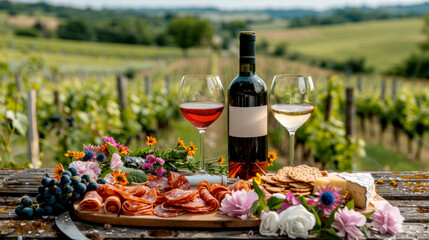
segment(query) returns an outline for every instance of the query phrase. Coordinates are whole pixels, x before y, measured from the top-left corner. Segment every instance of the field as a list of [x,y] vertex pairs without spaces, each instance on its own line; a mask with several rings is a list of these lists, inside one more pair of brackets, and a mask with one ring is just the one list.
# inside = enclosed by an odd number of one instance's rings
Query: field
[[344,24],[329,26],[322,26],[290,29],[282,28],[263,30],[261,29],[257,31],[259,39],[264,38],[274,44],[287,41],[290,52],[296,52],[315,57],[332,59],[337,60],[343,60],[353,57],[365,57],[367,66],[374,67],[376,71],[381,72],[386,70],[401,62],[405,58],[412,52],[417,51],[416,44],[424,39],[422,32],[423,24],[423,20],[419,18],[410,18],[408,19],[374,21]]
[[[1,41],[0,60],[4,62],[8,69],[3,71],[0,80],[6,87],[0,91],[0,111],[13,110],[15,97],[19,98],[18,111],[25,115],[25,94],[17,92],[15,79],[16,73],[24,76],[25,90],[32,88],[38,90],[38,110],[39,134],[46,135],[41,141],[42,167],[54,167],[67,149],[77,150],[83,143],[99,143],[101,136],[108,135],[121,137],[121,142],[127,141],[132,149],[144,145],[146,135],[153,135],[159,139],[159,147],[164,148],[174,146],[179,136],[188,144],[191,140],[199,147],[199,138],[197,130],[181,116],[177,106],[177,94],[182,74],[213,73],[220,74],[225,90],[236,74],[238,62],[235,54],[219,55],[208,50],[193,49],[188,57],[183,57],[179,48],[152,48],[114,44],[103,44],[45,39],[17,38],[6,38]],[[317,147],[320,139],[314,138],[319,134],[328,134],[330,141],[344,141],[344,114],[345,86],[357,86],[356,77],[352,76],[352,81],[347,81],[344,75],[300,63],[269,56],[258,56],[257,61],[258,74],[264,79],[269,89],[273,76],[277,73],[310,72],[319,91],[317,112],[300,132],[307,132],[302,141],[313,145],[312,154],[325,150]],[[388,147],[381,146],[369,137],[364,137],[367,142],[365,149],[368,155],[354,158],[353,170],[410,170],[428,167],[426,158],[409,163],[405,150],[398,154]],[[215,158],[227,154],[227,145],[226,112],[208,129],[206,136],[206,157]],[[279,154],[279,158],[272,170],[287,163],[287,133],[273,118],[270,113],[269,135],[270,145],[269,150],[276,150]],[[129,67],[134,67],[135,75],[128,80],[127,97],[129,106],[128,110],[121,110],[118,101],[116,82],[116,74],[125,74]],[[356,92],[356,102],[366,101],[366,95],[379,96],[380,89],[379,76],[365,76],[363,84],[364,94]],[[16,136],[13,141],[12,155],[18,166],[24,166],[26,159],[26,136]],[[331,130],[320,130],[326,98],[329,91],[335,95]],[[414,89],[424,90],[427,84],[421,82],[417,85],[402,80],[399,84],[399,89],[407,89],[412,92],[404,93],[398,90],[398,98],[418,93]],[[72,115],[75,119],[75,129],[51,121],[58,116],[65,118]],[[63,110],[59,110],[54,98],[55,92],[59,93]],[[330,78],[334,73],[340,77],[333,82],[336,87],[330,90]],[[390,98],[392,82],[390,78],[386,97]],[[333,160],[345,152],[339,152],[332,155]],[[327,168],[332,167],[330,160],[325,159]],[[150,78],[150,86],[147,90],[146,77]],[[167,92],[166,78],[168,78],[170,92]],[[389,156],[390,161],[379,161],[385,157]],[[52,81],[53,74],[58,77],[57,82]],[[128,121],[120,120],[125,113]],[[299,144],[297,154],[302,155]],[[357,138],[363,137],[358,131]],[[340,168],[346,170],[351,167]]]

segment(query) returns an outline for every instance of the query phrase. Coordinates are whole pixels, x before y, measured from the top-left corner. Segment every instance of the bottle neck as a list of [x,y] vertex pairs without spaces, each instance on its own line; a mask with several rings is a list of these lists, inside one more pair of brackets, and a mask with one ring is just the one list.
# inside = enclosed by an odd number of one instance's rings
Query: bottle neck
[[239,75],[242,76],[249,76],[255,74],[255,41],[243,40],[241,40],[240,43],[239,71]]

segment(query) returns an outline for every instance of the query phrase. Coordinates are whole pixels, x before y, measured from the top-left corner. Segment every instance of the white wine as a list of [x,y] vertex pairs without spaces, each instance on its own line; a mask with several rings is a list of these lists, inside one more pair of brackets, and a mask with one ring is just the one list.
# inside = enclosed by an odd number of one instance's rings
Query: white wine
[[302,105],[282,104],[276,104],[271,106],[271,109],[274,116],[289,132],[295,132],[300,127],[309,119],[313,112],[315,106],[309,105]]

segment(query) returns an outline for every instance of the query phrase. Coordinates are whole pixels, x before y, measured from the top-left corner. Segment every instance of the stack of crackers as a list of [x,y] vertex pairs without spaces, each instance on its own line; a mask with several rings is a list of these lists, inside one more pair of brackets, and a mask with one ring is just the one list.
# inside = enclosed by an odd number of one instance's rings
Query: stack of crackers
[[316,179],[328,175],[328,171],[320,171],[318,168],[305,165],[300,165],[295,167],[286,166],[279,170],[278,170],[276,174],[272,173],[269,173],[263,176],[262,177],[262,185],[265,189],[271,193],[281,193],[286,194],[292,192],[296,196],[305,196],[310,195],[315,184]]

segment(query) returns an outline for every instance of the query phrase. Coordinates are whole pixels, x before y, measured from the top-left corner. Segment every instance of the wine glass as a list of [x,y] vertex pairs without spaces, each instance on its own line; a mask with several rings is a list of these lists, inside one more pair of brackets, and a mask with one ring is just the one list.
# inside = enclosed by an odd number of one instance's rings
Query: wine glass
[[204,135],[206,130],[221,114],[223,110],[225,102],[224,90],[221,82],[219,76],[209,75],[185,75],[182,79],[179,92],[179,103],[181,111],[185,118],[198,129],[200,136],[200,151],[201,153],[199,174],[205,174],[204,149]]
[[316,102],[314,85],[311,76],[295,74],[281,74],[274,76],[270,91],[270,99],[269,104],[274,117],[288,130],[290,137],[290,166],[294,166],[294,140],[295,132],[309,119],[313,112]]

